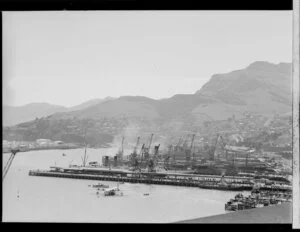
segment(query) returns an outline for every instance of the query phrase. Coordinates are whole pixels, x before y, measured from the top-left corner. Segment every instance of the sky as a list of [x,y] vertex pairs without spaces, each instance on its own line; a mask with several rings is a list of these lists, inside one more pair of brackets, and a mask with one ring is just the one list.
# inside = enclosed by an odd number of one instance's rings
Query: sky
[[193,94],[207,82],[213,74],[224,73],[244,68],[256,61],[266,61],[274,63],[287,62],[292,62],[292,11],[70,11],[40,11],[38,12],[3,12],[3,104],[15,106],[23,105],[34,102],[43,102],[70,107],[95,98],[116,97],[127,95],[136,96],[144,96],[156,99],[167,98],[177,94]]

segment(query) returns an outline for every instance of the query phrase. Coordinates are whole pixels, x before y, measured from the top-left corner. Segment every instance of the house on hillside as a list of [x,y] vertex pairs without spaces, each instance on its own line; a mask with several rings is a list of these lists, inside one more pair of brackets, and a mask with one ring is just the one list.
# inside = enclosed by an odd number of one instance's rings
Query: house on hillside
[[62,141],[54,141],[54,144],[57,145],[63,145],[65,143]]

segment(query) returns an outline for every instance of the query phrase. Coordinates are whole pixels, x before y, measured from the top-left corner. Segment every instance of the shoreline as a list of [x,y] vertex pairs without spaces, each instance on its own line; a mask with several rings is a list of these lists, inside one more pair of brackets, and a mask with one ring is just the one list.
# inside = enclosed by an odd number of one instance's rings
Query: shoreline
[[[72,147],[43,147],[27,149],[22,149],[21,147],[20,152],[40,151],[45,150],[68,150],[84,148],[84,146],[76,146]],[[2,153],[8,154],[6,153],[11,153],[11,149],[12,149],[14,148],[10,148],[6,149],[2,148]],[[106,148],[112,148],[110,147],[88,147],[91,148],[97,149]]]

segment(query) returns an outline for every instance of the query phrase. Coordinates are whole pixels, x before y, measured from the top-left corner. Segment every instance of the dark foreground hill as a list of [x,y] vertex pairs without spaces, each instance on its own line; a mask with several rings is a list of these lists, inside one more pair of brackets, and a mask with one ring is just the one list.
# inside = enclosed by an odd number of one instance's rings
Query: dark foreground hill
[[260,224],[264,223],[269,224],[292,224],[292,204],[287,202],[280,205],[271,206],[240,211],[230,213],[207,217],[188,220],[177,222],[178,223],[205,223],[210,224],[218,223],[227,224],[225,223],[232,224],[232,223],[236,224],[240,223],[245,224],[255,223]]

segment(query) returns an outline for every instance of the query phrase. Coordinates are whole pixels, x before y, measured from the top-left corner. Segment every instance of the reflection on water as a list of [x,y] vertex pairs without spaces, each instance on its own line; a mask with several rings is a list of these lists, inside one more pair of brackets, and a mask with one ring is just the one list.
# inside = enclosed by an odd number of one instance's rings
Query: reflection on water
[[[225,202],[237,193],[232,192],[228,192],[195,188],[180,187],[125,183],[119,185],[124,195],[115,197],[104,197],[102,192],[97,196],[97,190],[89,186],[97,183],[100,181],[66,179],[29,176],[27,172],[31,169],[47,169],[53,164],[64,166],[71,164],[80,164],[84,149],[75,149],[73,150],[50,150],[26,152],[17,154],[11,167],[3,183],[3,221],[56,222],[163,222],[171,222],[225,213],[224,206]],[[101,159],[102,155],[114,155],[118,149],[111,148],[107,149],[88,149],[87,153],[89,161],[97,161],[101,163]],[[101,183],[107,184],[111,187],[116,187],[118,183],[101,181]],[[3,154],[3,165],[5,164],[10,154]],[[143,195],[148,192],[150,195]],[[66,156],[62,156],[63,152]]]

